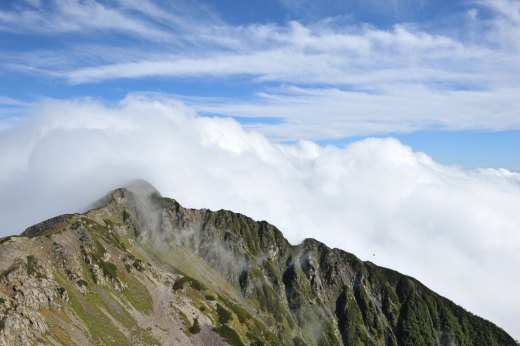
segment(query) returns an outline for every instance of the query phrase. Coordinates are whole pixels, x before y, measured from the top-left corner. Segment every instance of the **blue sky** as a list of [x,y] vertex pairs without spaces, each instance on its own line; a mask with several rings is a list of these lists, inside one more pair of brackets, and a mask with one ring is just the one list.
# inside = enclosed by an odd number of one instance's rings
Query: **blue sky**
[[270,0],[249,2],[235,0],[203,1],[55,1],[21,0],[0,2],[0,119],[23,117],[28,108],[46,98],[65,99],[88,97],[116,103],[133,93],[143,93],[182,100],[201,114],[232,117],[275,141],[292,142],[304,139],[341,146],[368,136],[392,136],[441,162],[471,168],[482,166],[520,170],[516,149],[520,143],[520,4],[514,0],[438,1],[429,0],[351,1]]

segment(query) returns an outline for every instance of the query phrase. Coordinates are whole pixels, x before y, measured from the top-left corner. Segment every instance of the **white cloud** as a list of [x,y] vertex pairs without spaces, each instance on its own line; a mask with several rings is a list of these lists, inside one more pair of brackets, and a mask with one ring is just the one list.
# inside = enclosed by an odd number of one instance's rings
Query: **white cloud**
[[[205,50],[186,51],[181,54],[154,54],[151,58],[128,62],[83,67],[70,70],[54,71],[55,74],[74,84],[99,82],[119,78],[136,78],[165,76],[174,77],[190,77],[249,75],[264,81],[299,83],[319,83],[333,85],[369,85],[382,81],[386,83],[408,81],[427,83],[439,81],[448,82],[468,82],[482,81],[483,76],[477,70],[490,68],[484,64],[479,64],[479,60],[495,56],[492,50],[481,47],[468,47],[448,37],[413,31],[401,25],[396,25],[392,30],[386,31],[362,26],[339,30],[320,25],[305,26],[297,22],[290,22],[287,26],[265,25],[254,25],[246,27],[219,26],[189,34],[196,45],[204,45],[207,41],[214,44]],[[484,79],[489,80],[498,76],[494,75]],[[468,60],[473,63],[469,69]]]
[[0,228],[4,234],[16,233],[33,223],[60,213],[79,210],[109,190],[137,177],[149,180],[165,195],[173,197],[187,207],[226,208],[268,221],[278,226],[293,244],[311,237],[416,277],[432,288],[474,312],[499,324],[519,338],[520,332],[518,325],[520,302],[518,295],[520,254],[520,174],[494,169],[469,171],[437,164],[424,154],[415,152],[394,139],[369,139],[354,143],[345,148],[323,147],[305,140],[293,145],[275,144],[260,134],[246,131],[236,122],[230,119],[201,117],[182,104],[165,98],[130,95],[118,104],[109,105],[90,99],[70,101],[47,100],[33,105],[31,113],[0,133]]
[[[417,84],[403,83],[398,88],[396,84],[389,86],[379,85],[379,91],[351,91],[334,88],[281,88],[257,95],[256,99],[245,101],[240,99],[187,97],[182,99],[201,113],[251,118],[256,129],[270,138],[280,141],[306,139],[319,139],[342,138],[346,136],[365,135],[380,133],[406,133],[428,128],[443,130],[463,130],[486,129],[496,131],[520,127],[520,100],[517,96],[520,92],[520,88],[505,88],[494,91],[482,90],[458,90],[430,89]],[[254,124],[254,118],[272,118],[278,120],[273,124]]]
[[[305,25],[296,21],[281,25],[269,23],[234,26],[224,23],[212,12],[204,8],[191,9],[181,5],[162,7],[153,2],[121,1],[118,6],[103,5],[94,1],[79,2],[71,0],[55,3],[45,10],[17,8],[11,11],[0,12],[0,21],[21,32],[102,31],[116,30],[127,34],[126,39],[119,40],[117,60],[100,35],[97,50],[91,40],[87,43],[79,40],[59,54],[69,56],[74,62],[48,60],[49,51],[42,51],[43,60],[36,55],[38,51],[31,51],[32,57],[21,63],[74,83],[93,83],[118,78],[137,78],[162,76],[177,77],[189,77],[248,75],[264,80],[286,83],[318,83],[328,85],[371,86],[382,81],[387,84],[394,82],[411,81],[427,85],[432,82],[475,84],[491,87],[497,84],[516,83],[520,68],[517,63],[518,53],[510,44],[519,40],[516,4],[505,0],[498,2],[479,1],[478,6],[488,8],[494,13],[491,20],[480,20],[476,15],[471,19],[474,35],[479,40],[465,41],[455,36],[420,30],[416,24],[398,24],[388,29],[379,29],[366,24],[338,25],[334,20],[328,19]],[[131,39],[136,34],[145,39],[168,38],[170,45],[163,42],[150,42],[144,53],[134,54],[142,44]],[[98,57],[96,61],[76,53],[79,46],[86,45],[84,51],[94,49]],[[19,58],[11,61],[11,65],[20,65]],[[379,76],[375,79],[365,78],[366,74]],[[110,48],[115,48],[113,42],[109,42]],[[496,40],[498,34],[504,40]],[[3,59],[10,60],[6,54]]]
[[[101,83],[118,79],[179,79],[193,81],[220,81],[237,76],[244,77],[257,95],[239,95],[238,99],[191,103],[197,110],[243,117],[282,117],[282,122],[261,128],[262,133],[277,139],[318,139],[399,131],[406,132],[436,127],[448,130],[480,129],[485,130],[519,129],[520,49],[520,11],[518,2],[507,0],[482,0],[471,3],[467,11],[459,15],[469,22],[462,26],[464,33],[440,32],[417,23],[397,24],[390,28],[384,29],[365,24],[346,25],[329,18],[317,22],[304,24],[299,22],[235,25],[226,24],[216,14],[201,6],[186,6],[181,2],[169,5],[154,2],[119,1],[105,5],[92,1],[54,2],[43,9],[21,6],[0,13],[0,23],[6,23],[9,29],[37,36],[40,29],[47,33],[74,32],[78,40],[62,49],[52,50],[30,50],[0,53],[1,67],[17,72],[38,75],[72,84]],[[116,45],[104,35],[90,36],[88,40],[78,34],[79,30],[103,33],[119,32],[123,38]],[[211,92],[218,97],[219,90],[216,86]],[[407,1],[396,1],[395,4],[406,5]]]
[[212,42],[207,51],[150,53],[150,57],[123,51],[119,53],[128,57],[140,57],[137,61],[107,57],[111,63],[49,72],[74,84],[100,82],[120,78],[135,79],[148,77],[161,78],[223,78],[240,75],[248,75],[260,84],[265,81],[289,85],[315,85],[311,88],[295,87],[272,89],[246,101],[221,99],[217,102],[193,104],[200,111],[245,117],[276,117],[286,120],[280,125],[263,127],[263,133],[281,140],[335,138],[354,135],[422,130],[431,126],[451,130],[480,129],[490,130],[519,129],[518,101],[520,67],[515,51],[495,51],[485,45],[467,44],[446,36],[430,34],[399,25],[388,31],[367,27],[354,27],[339,29],[318,24],[307,26],[292,21],[288,26],[266,25],[255,25],[244,27],[214,26],[212,35],[203,29],[193,32],[194,41],[199,43]]
[[323,0],[311,1],[313,0],[278,0],[278,2],[292,12],[298,14],[302,14],[312,18],[323,13],[329,14],[346,13],[353,13],[364,15],[374,15],[390,19],[406,17],[415,11],[422,9],[432,1],[428,0],[355,0],[345,1]]
[[19,100],[15,99],[5,96],[0,95],[0,106],[27,106],[28,104],[29,103]]
[[119,9],[107,6],[93,0],[80,1],[76,0],[67,0],[63,1],[50,1],[44,9],[38,2],[30,2],[31,7],[16,6],[12,11],[0,11],[0,23],[4,27],[0,27],[0,31],[24,32],[65,33],[73,32],[84,33],[99,30],[114,30],[138,35],[150,39],[166,40],[172,37],[167,33],[125,13]]

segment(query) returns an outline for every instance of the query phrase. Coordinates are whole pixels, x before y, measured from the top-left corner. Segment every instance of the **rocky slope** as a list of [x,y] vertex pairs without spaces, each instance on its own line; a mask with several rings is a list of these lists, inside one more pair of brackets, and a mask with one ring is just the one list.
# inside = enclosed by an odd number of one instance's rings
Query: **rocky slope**
[[310,239],[297,246],[292,246],[274,226],[225,210],[218,211],[185,209],[172,199],[162,198],[149,184],[138,182],[127,188],[114,191],[85,213],[59,216],[27,229],[21,236],[3,238],[0,243],[0,345],[227,345],[518,345],[503,330],[436,294],[412,278],[358,259],[352,255]]

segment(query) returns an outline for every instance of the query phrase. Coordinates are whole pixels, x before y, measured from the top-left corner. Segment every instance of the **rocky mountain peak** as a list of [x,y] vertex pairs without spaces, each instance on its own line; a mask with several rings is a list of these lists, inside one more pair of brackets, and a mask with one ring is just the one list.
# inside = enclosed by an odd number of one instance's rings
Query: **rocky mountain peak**
[[411,277],[360,260],[353,255],[338,249],[331,249],[314,239],[307,239],[297,246],[291,245],[277,228],[264,221],[259,222],[243,215],[224,210],[186,209],[172,199],[164,198],[149,183],[138,181],[107,195],[86,213],[62,215],[30,227],[18,237],[5,237],[0,243],[0,345],[32,344],[37,341],[44,344],[169,345],[355,345],[516,345],[515,341],[500,328],[466,311],[452,302],[436,294]]

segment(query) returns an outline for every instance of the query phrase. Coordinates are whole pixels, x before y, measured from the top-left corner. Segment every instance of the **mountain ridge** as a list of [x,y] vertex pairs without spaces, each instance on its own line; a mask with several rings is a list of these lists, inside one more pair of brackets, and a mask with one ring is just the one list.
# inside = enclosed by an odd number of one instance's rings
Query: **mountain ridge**
[[[25,286],[10,274],[24,275],[61,309],[77,330],[67,326],[62,334],[81,334],[85,342],[111,344],[111,339],[101,335],[90,320],[96,316],[113,325],[113,338],[134,344],[182,344],[284,345],[516,345],[515,341],[501,329],[438,295],[413,278],[360,259],[340,249],[332,249],[312,238],[292,246],[275,226],[227,210],[185,209],[173,199],[163,198],[149,183],[137,182],[126,188],[114,190],[85,213],[61,215],[30,227],[19,237],[3,238],[0,242],[0,264],[6,243],[30,242],[38,238],[51,255],[34,256],[34,245],[27,246],[16,267],[16,255],[11,256],[12,264],[2,266],[1,283],[15,292]],[[52,324],[34,314],[28,323],[39,322],[40,332],[12,333],[12,320],[24,321],[24,315],[11,314],[2,307],[0,313],[3,322],[0,339],[30,344],[34,337],[63,343]],[[2,300],[27,307],[22,297],[0,291]],[[145,317],[155,320],[158,327],[143,325]],[[163,323],[166,316],[176,321],[171,328]],[[92,309],[86,302],[89,297],[98,306]],[[45,311],[54,311],[52,305],[42,304]],[[53,265],[38,270],[41,261]],[[41,285],[55,289],[46,292]],[[170,301],[166,310],[161,302]]]

